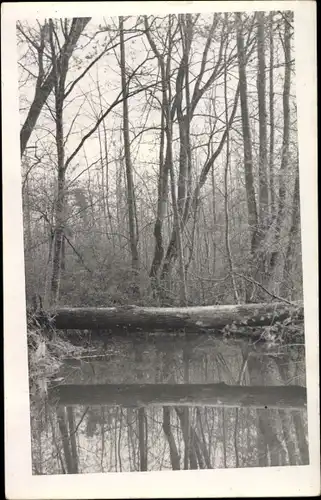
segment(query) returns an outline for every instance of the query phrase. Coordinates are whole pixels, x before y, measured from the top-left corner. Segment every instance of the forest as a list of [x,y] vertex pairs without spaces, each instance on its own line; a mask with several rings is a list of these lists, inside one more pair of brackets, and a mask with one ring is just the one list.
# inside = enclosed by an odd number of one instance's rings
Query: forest
[[[21,20],[16,24],[19,77],[20,133],[26,298],[28,317],[28,340],[32,459],[34,474],[74,474],[78,473],[304,465],[309,463],[307,432],[299,178],[295,76],[294,19],[290,11],[147,15],[122,17]],[[49,324],[39,322],[39,311],[44,312]]]
[[146,16],[107,19],[99,25],[89,18],[19,22],[17,27],[21,129],[21,154],[27,303],[36,294],[41,295],[45,306],[106,306],[114,304],[133,304],[151,306],[237,304],[285,299],[294,301],[302,299],[299,181],[292,12]]

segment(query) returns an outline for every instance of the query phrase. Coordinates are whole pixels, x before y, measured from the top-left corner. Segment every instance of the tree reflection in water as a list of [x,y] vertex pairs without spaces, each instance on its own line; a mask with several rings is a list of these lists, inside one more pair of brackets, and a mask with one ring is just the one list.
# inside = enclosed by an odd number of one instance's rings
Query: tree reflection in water
[[305,465],[309,463],[307,431],[304,346],[279,346],[272,353],[264,344],[252,346],[245,342],[232,340],[224,341],[205,336],[200,339],[173,340],[169,338],[141,340],[116,339],[109,347],[97,345],[96,353],[78,360],[65,359],[55,380],[50,382],[47,396],[31,400],[32,453],[34,474],[70,474],[99,472],[146,471],[294,465]]

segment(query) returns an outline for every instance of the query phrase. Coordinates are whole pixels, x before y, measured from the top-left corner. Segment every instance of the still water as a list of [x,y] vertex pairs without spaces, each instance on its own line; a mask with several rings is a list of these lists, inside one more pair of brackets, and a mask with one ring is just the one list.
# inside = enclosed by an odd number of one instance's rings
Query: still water
[[309,464],[306,401],[305,360],[304,345],[269,346],[265,344],[230,339],[226,341],[205,335],[199,338],[185,338],[161,337],[138,339],[110,337],[106,343],[92,341],[90,348],[80,359],[66,358],[53,379],[46,381],[47,392],[31,396],[31,429],[33,474],[58,474],[107,472],[148,471],[301,465]]

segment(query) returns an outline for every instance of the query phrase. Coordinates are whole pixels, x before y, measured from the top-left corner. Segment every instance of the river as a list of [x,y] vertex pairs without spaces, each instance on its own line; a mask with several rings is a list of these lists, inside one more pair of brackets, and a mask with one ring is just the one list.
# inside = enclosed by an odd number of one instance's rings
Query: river
[[153,337],[125,338],[109,336],[107,341],[92,340],[82,358],[65,358],[54,378],[46,381],[46,391],[40,396],[31,395],[31,433],[33,474],[67,474],[105,472],[148,471],[305,465],[309,463],[306,402],[305,354],[303,345],[275,345],[231,339],[217,339],[206,335],[175,338],[167,335],[158,335]]

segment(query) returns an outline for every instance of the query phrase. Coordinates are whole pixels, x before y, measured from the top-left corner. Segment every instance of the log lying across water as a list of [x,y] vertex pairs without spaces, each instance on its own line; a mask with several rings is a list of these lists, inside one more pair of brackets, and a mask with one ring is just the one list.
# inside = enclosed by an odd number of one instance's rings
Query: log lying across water
[[100,308],[72,308],[68,307],[60,308],[55,311],[53,323],[56,329],[116,330],[124,328],[128,330],[152,332],[157,331],[174,331],[182,329],[193,332],[220,329],[227,325],[235,324],[237,326],[259,326],[270,325],[288,318],[294,311],[298,320],[303,320],[303,305],[300,301],[293,306],[282,303],[270,303],[216,306],[169,308],[127,306]]
[[302,409],[306,407],[306,388],[299,386],[232,386],[221,383],[212,384],[112,384],[90,385],[63,385],[51,387],[48,392],[49,399],[52,403],[69,406],[78,405],[105,405],[129,407],[162,406],[237,407],[257,408],[266,409],[271,408],[286,409]]

